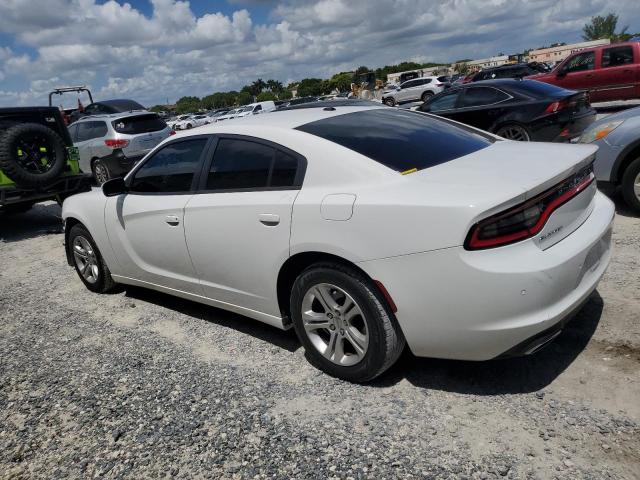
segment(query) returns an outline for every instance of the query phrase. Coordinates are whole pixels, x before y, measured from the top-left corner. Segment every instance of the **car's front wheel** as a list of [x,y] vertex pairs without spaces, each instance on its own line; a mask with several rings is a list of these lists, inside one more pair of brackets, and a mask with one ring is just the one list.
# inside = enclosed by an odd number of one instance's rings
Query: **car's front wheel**
[[88,289],[94,292],[101,293],[111,290],[115,285],[109,270],[100,253],[92,237],[88,231],[84,226],[77,224],[72,227],[69,233],[68,240],[68,247],[70,250],[76,272],[82,281]]
[[621,188],[623,196],[627,204],[636,211],[640,213],[640,157],[632,161],[625,170],[621,182]]
[[393,365],[403,350],[405,341],[396,319],[373,282],[354,269],[335,263],[314,264],[301,273],[295,281],[291,296],[290,307],[295,330],[306,351],[308,360],[316,367],[333,376],[355,382],[365,382],[373,379]]
[[394,98],[390,97],[388,97],[383,100],[384,104],[391,107],[395,106],[395,102]]

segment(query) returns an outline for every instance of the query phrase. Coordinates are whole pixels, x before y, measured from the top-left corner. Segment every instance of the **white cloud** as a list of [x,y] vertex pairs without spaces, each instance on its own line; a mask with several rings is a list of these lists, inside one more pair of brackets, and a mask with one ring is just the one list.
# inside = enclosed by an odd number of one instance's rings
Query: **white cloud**
[[[581,29],[590,16],[613,10],[619,12],[621,26],[631,24],[631,31],[640,31],[640,11],[628,0],[613,3],[609,0],[536,0],[445,0],[438,2],[427,0],[314,0],[230,0],[238,9],[230,15],[212,10],[197,17],[186,0],[150,0],[154,12],[148,17],[126,2],[86,0],[0,0],[0,32],[13,38],[12,45],[0,45],[1,104],[42,103],[49,88],[62,84],[92,84],[97,98],[130,96],[146,104],[175,99],[184,95],[205,95],[216,90],[237,89],[258,77],[279,79],[286,82],[308,76],[325,76],[361,65],[375,67],[411,59],[423,61],[451,61],[461,58],[477,58],[502,52],[509,53],[554,42],[579,40]],[[249,12],[254,6],[271,7],[271,13],[267,20],[256,21]]]

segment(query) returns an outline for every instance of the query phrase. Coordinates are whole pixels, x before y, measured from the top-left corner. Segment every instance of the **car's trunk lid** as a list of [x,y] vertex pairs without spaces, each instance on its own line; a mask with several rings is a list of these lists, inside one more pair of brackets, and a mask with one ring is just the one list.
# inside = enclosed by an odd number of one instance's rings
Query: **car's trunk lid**
[[[572,145],[516,142],[498,140],[491,146],[452,161],[411,174],[423,185],[428,184],[438,185],[439,189],[446,184],[447,190],[460,206],[466,205],[470,214],[467,220],[469,227],[476,222],[533,198],[575,176],[583,175],[584,171],[593,161],[597,147],[589,145]],[[560,216],[554,213],[541,234],[548,233],[548,226],[561,230],[562,234],[546,236],[545,241],[538,242],[541,248],[547,248],[571,233],[586,219],[596,187],[587,189],[569,201],[563,209],[561,223],[556,222]]]

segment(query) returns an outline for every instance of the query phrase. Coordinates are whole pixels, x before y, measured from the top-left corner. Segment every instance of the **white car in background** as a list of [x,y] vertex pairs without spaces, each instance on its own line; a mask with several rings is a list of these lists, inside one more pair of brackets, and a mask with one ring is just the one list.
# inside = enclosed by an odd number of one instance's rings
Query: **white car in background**
[[225,114],[221,115],[216,118],[216,123],[231,119],[236,117],[242,108],[237,108],[231,110]]
[[382,96],[382,102],[389,106],[394,106],[400,104],[419,101],[425,102],[433,96],[443,91],[449,85],[440,81],[439,77],[432,76],[428,77],[421,77],[405,81],[397,86],[391,85],[384,90]]
[[163,141],[125,177],[104,183],[103,189],[75,195],[63,203],[67,259],[89,290],[103,293],[118,283],[141,286],[233,311],[283,329],[294,328],[312,363],[329,374],[352,381],[369,381],[393,365],[406,344],[416,356],[474,360],[533,353],[557,336],[565,323],[596,287],[609,262],[614,204],[597,190],[593,172],[594,146],[513,142],[427,114],[383,107],[336,106],[329,109],[321,102],[317,107],[272,113],[267,126],[260,117],[212,125]]
[[208,119],[207,115],[191,115],[184,118],[180,117],[177,122],[174,123],[174,130],[186,130],[204,125],[207,123]]
[[273,101],[264,101],[247,105],[238,113],[237,117],[245,117],[251,115],[260,114],[275,111],[277,107]]

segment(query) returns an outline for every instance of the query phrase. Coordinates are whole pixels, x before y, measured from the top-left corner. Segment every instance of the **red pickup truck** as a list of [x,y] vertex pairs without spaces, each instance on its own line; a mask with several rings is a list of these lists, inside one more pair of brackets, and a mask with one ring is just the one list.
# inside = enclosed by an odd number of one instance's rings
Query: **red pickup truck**
[[591,102],[599,102],[640,98],[640,42],[634,41],[596,47],[575,52],[558,65],[550,72],[529,76],[525,78],[541,81],[572,90],[588,90]]

